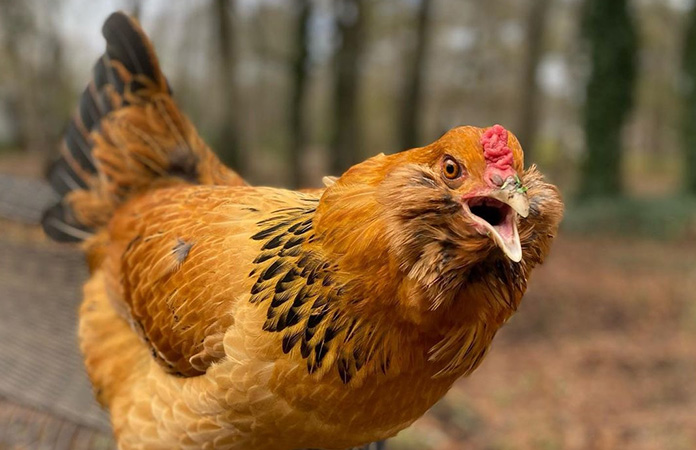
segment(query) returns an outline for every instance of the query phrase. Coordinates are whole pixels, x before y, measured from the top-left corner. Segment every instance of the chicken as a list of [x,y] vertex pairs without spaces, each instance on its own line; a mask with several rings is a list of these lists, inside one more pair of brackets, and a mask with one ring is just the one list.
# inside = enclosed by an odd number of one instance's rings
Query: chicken
[[557,188],[545,182],[535,167],[523,170],[523,153],[516,138],[501,126],[456,128],[426,147],[371,158],[328,180],[326,189],[301,192],[247,185],[239,175],[222,165],[175,104],[150,42],[134,20],[115,12],[102,28],[107,45],[65,136],[61,157],[50,171],[50,180],[63,199],[43,215],[45,233],[59,241],[80,241],[91,267],[80,312],[79,342],[97,399],[110,411],[114,434],[121,449],[154,448],[284,449],[313,448],[342,449],[386,438],[407,427],[444,395],[456,380],[479,367],[497,331],[519,307],[531,270],[545,259],[564,210]]

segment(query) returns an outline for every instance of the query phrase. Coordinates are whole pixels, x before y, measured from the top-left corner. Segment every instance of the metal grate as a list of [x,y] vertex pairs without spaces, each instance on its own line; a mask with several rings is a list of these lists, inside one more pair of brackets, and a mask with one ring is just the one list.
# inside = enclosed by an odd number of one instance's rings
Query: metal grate
[[0,217],[19,222],[29,224],[39,224],[43,210],[58,200],[57,196],[46,182],[39,180],[5,174],[0,174]]

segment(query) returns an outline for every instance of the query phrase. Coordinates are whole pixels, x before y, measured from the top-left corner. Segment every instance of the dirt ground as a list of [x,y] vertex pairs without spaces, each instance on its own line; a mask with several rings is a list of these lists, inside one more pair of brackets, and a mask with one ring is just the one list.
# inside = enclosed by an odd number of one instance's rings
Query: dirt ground
[[457,383],[449,394],[428,414],[390,442],[391,450],[427,448],[433,450],[482,449],[696,449],[696,243],[669,243],[570,237],[559,238],[547,263],[534,274],[531,286],[518,313],[498,335],[488,358],[472,376]]

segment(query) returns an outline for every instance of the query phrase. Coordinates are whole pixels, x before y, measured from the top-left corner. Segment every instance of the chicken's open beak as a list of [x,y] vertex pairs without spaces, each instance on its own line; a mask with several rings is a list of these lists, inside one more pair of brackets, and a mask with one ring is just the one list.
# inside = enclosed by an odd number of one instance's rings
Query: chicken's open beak
[[519,262],[522,258],[522,250],[517,226],[516,213],[523,217],[527,217],[529,213],[529,203],[525,189],[516,177],[514,181],[504,183],[500,189],[494,189],[482,195],[464,198],[464,209],[474,221],[479,232],[492,238],[498,247],[514,262]]

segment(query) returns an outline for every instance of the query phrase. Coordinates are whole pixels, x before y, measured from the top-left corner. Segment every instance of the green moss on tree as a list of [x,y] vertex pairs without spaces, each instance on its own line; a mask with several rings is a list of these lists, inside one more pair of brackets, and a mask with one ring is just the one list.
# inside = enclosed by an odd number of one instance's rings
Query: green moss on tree
[[587,156],[582,167],[581,198],[591,198],[616,196],[621,194],[621,184],[622,128],[633,106],[633,98],[636,75],[636,57],[637,41],[634,23],[627,0],[586,0],[584,7],[582,29],[590,50],[591,70],[586,89],[586,102],[584,112],[584,123],[587,151]]
[[694,7],[689,15],[685,37],[682,63],[684,95],[684,106],[682,122],[682,127],[683,149],[685,158],[684,162],[685,188],[688,194],[696,195],[696,7]]

